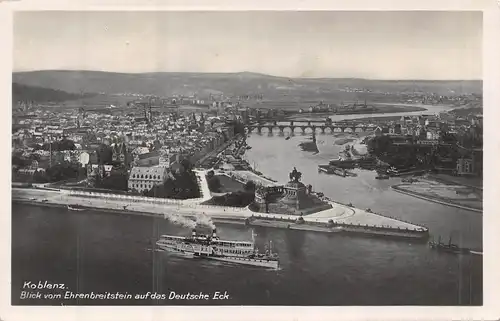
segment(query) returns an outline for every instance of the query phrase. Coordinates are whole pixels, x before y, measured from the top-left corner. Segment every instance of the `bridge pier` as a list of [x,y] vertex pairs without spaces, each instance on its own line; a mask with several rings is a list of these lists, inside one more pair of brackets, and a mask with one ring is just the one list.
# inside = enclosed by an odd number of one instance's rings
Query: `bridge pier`
[[261,126],[257,126],[257,132],[260,134],[262,130],[262,127]]
[[321,129],[322,134],[324,134],[326,129],[326,127],[324,126],[322,126]]
[[301,126],[302,133],[306,133],[305,132],[306,127],[305,126]]
[[284,131],[284,126],[279,126],[280,133],[283,133]]

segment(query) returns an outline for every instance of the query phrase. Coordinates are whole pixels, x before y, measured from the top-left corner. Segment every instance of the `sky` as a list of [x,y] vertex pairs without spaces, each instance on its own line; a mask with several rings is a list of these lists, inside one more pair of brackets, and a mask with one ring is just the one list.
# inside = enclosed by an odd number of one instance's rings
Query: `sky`
[[89,70],[131,73],[169,71],[174,72],[239,72],[246,71],[288,77],[308,77],[388,79],[430,79],[453,80],[482,79],[482,12],[369,11],[265,12],[139,12],[39,11],[35,12],[16,12],[14,18],[14,71],[49,70]]

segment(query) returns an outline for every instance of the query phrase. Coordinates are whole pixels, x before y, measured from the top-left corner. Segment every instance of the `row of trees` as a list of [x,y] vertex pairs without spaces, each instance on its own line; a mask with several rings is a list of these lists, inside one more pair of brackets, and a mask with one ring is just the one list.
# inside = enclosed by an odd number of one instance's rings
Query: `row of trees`
[[[255,198],[255,194],[256,186],[255,182],[250,180],[245,183],[243,190],[234,192],[228,193],[222,196],[215,196],[206,203],[212,205],[226,206],[241,207],[245,207],[249,205],[254,202]],[[210,191],[215,192],[220,192],[222,186],[218,177],[214,175],[213,171],[210,171],[207,175],[207,180],[209,187]]]
[[95,182],[95,186],[99,188],[114,190],[123,191],[128,191],[128,172],[126,167],[122,165],[117,166],[113,167],[108,176],[102,177],[97,177]]
[[27,175],[22,175],[17,171],[13,172],[15,180],[31,181],[37,183],[50,183],[62,181],[73,180],[80,180],[86,178],[86,170],[77,164],[72,163],[68,162],[63,162],[54,165],[48,168],[44,171],[35,171],[32,177],[21,177]]

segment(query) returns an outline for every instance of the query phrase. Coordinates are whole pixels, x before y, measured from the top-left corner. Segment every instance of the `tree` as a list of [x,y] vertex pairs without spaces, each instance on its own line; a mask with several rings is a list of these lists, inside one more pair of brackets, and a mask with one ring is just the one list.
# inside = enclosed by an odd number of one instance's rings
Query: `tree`
[[75,143],[71,140],[64,138],[60,141],[56,141],[49,143],[47,143],[43,144],[42,149],[48,152],[51,148],[53,150],[51,151],[56,151],[75,150],[76,148]]
[[113,152],[110,146],[104,144],[100,144],[97,150],[97,154],[98,164],[103,165],[112,164],[113,162]]
[[60,151],[71,150],[75,150],[76,148],[75,143],[71,140],[64,138],[60,141],[59,140],[58,149]]
[[453,134],[450,133],[446,131],[441,131],[439,134],[439,141],[446,143],[453,144],[457,142],[457,137]]
[[50,167],[46,170],[46,174],[48,181],[53,182],[61,181],[65,180],[78,178],[79,171],[78,169],[78,165],[67,162],[63,162]]
[[219,178],[215,176],[213,176],[207,180],[207,183],[210,191],[212,192],[216,192],[216,193],[220,192],[222,185]]
[[47,183],[48,181],[48,179],[44,172],[40,171],[35,171],[35,173],[33,175],[33,182],[38,183]]
[[187,159],[183,159],[180,163],[184,170],[184,171],[188,171],[188,172],[192,170],[193,166],[189,160]]
[[250,180],[246,182],[244,186],[244,191],[249,192],[255,192],[256,186],[255,182],[251,180]]
[[99,186],[98,187],[106,189],[116,190],[127,191],[128,189],[128,178],[126,172],[124,173],[120,171],[114,171],[112,170],[109,176],[105,177],[99,182]]
[[31,162],[28,160],[24,158],[20,157],[16,155],[13,155],[12,158],[12,165],[18,166],[19,167],[23,167],[28,166]]

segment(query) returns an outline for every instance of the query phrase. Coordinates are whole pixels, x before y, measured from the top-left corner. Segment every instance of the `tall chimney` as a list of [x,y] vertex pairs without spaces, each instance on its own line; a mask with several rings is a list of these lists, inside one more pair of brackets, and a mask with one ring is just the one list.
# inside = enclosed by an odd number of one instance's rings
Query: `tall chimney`
[[192,236],[195,237],[196,235],[196,229],[192,229]]
[[213,229],[212,233],[212,237],[215,238],[217,236],[216,233],[216,229]]

